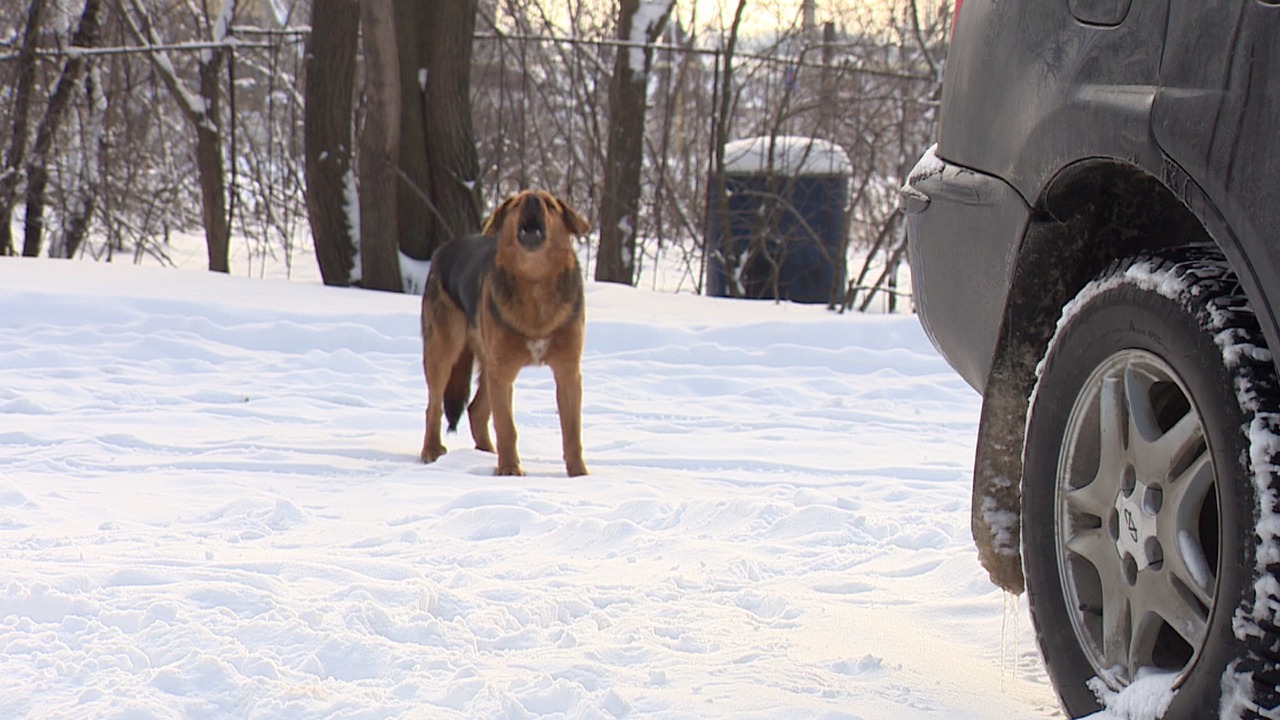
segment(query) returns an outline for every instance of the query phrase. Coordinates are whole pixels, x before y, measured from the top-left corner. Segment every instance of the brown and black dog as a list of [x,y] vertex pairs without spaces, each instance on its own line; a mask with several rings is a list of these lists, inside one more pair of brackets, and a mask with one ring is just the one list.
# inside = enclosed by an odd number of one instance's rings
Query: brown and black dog
[[[488,423],[491,413],[497,438],[498,475],[521,475],[512,408],[513,384],[522,366],[548,364],[554,374],[565,464],[569,476],[586,475],[581,442],[582,381],[580,367],[585,321],[583,280],[571,237],[587,233],[590,225],[574,210],[548,192],[525,190],[504,201],[486,221],[482,234],[457,238],[441,246],[433,255],[422,306],[423,364],[428,390],[425,437],[420,459],[429,464],[447,451],[441,443],[441,417],[447,415],[449,431],[454,431],[465,405],[476,448],[492,452]],[[480,372],[476,392],[468,407],[473,369],[478,362]]]

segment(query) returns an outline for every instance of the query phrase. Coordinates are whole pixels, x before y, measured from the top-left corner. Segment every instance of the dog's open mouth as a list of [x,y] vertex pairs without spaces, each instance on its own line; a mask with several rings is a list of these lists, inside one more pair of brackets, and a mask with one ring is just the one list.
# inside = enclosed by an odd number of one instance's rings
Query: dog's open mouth
[[525,200],[521,209],[520,221],[517,238],[520,244],[527,249],[535,250],[545,241],[546,233],[544,218],[544,210],[541,200],[535,196],[529,195]]

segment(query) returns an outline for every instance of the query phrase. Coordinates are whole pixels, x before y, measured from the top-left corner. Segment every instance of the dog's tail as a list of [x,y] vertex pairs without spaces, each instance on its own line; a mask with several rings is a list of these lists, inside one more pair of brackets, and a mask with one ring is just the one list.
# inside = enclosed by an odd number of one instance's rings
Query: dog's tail
[[458,422],[470,398],[471,383],[474,367],[474,354],[470,348],[465,348],[455,363],[445,389],[443,400],[445,416],[448,422],[448,432],[455,432]]

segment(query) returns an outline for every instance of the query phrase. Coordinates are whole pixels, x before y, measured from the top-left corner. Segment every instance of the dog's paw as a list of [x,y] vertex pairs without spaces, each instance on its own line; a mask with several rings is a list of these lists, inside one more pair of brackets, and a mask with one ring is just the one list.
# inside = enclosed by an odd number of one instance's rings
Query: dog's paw
[[566,468],[568,477],[575,477],[584,476],[588,474],[587,468],[583,462],[579,461],[577,462],[567,464]]
[[524,476],[525,474],[520,465],[502,466],[501,465],[495,469],[495,475],[500,476]]
[[420,454],[421,461],[424,463],[431,463],[435,461],[441,456],[447,453],[447,449],[443,446],[430,447],[424,446]]

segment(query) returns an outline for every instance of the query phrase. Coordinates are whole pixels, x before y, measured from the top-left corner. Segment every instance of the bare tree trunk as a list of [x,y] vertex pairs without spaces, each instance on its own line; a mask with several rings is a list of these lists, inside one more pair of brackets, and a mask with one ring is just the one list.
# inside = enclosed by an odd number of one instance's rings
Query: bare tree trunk
[[21,168],[24,163],[28,134],[29,115],[36,60],[36,47],[47,0],[31,0],[28,11],[22,46],[18,56],[17,86],[14,101],[12,133],[4,167],[0,170],[0,256],[14,254],[11,219],[19,181]]
[[[223,48],[212,48],[204,52],[198,65],[200,78],[199,94],[194,96],[175,73],[171,62],[163,50],[153,50],[147,54],[159,77],[196,131],[196,155],[198,178],[202,195],[202,209],[210,271],[229,272],[229,228],[219,122],[219,73],[227,51]],[[126,26],[137,42],[149,46],[159,45],[146,10],[139,0],[115,0]],[[210,24],[224,33],[235,8],[235,0],[226,0],[221,17],[225,21]],[[141,27],[133,13],[145,20]],[[221,41],[223,37],[210,37],[213,42]],[[133,14],[125,5],[129,1]]]
[[479,227],[481,208],[479,178],[480,172],[473,125],[470,81],[477,2],[465,0],[431,4],[434,11],[428,23],[429,36],[426,40],[425,147],[430,189],[431,209],[426,237],[427,249],[431,251],[451,238],[473,232]]
[[600,222],[600,248],[595,271],[595,280],[628,284],[635,283],[635,262],[647,98],[647,79],[652,57],[652,48],[638,47],[633,43],[653,43],[660,34],[673,5],[673,0],[664,0],[656,18],[640,11],[646,6],[639,0],[619,0],[618,39],[634,44],[618,48],[610,87],[608,140]]
[[822,68],[820,82],[819,113],[817,124],[817,137],[827,140],[832,140],[835,130],[837,102],[836,73],[833,67],[836,38],[835,22],[826,22],[823,28],[822,55]]
[[[716,237],[708,238],[707,242],[716,244],[710,251],[720,258],[726,278],[739,278],[739,259],[737,253],[732,251],[734,242],[730,234],[730,227],[724,153],[730,131],[730,112],[734,95],[733,84],[733,64],[740,27],[748,0],[739,0],[731,27],[724,55],[724,63],[719,96],[715,100],[718,104],[716,115],[713,142],[713,186],[716,207],[712,211],[719,214],[721,233]],[[738,282],[729,282],[725,285],[731,297],[741,295],[741,287]]]
[[222,154],[222,133],[217,123],[220,116],[219,77],[225,51],[215,49],[210,60],[199,64],[200,94],[205,102],[205,120],[196,124],[197,139],[196,150],[198,176],[202,197],[202,215],[205,229],[209,271],[229,273],[230,227],[225,182],[225,172]]
[[61,258],[73,259],[82,246],[87,235],[92,216],[97,206],[97,192],[95,187],[85,188],[85,195],[80,199],[80,203],[73,215],[68,220],[63,241],[58,253]]
[[435,246],[428,238],[433,209],[427,153],[427,140],[425,114],[427,88],[430,82],[439,79],[432,76],[428,62],[428,49],[436,4],[419,0],[394,0],[401,94],[400,123],[400,146],[397,161],[402,174],[397,188],[399,249],[408,256],[420,260],[429,260]]
[[77,169],[77,176],[70,181],[75,185],[66,189],[68,199],[61,236],[56,239],[49,252],[50,257],[73,258],[85,242],[97,204],[101,185],[100,161],[104,152],[104,126],[107,103],[102,91],[101,66],[95,63],[86,73],[84,84],[87,101],[80,125],[80,146],[83,150],[69,163]]
[[358,0],[314,0],[311,32],[308,37],[305,55],[305,74],[304,143],[307,209],[318,263],[324,285],[346,286],[351,283],[359,230],[358,210],[352,162],[353,119],[352,115],[360,9]]
[[[34,257],[39,255],[43,234],[43,217],[48,179],[47,162],[56,136],[63,122],[75,91],[84,75],[88,60],[85,56],[73,53],[65,63],[38,130],[27,172],[28,178],[23,256]],[[99,39],[101,0],[86,0],[83,11],[71,43],[72,47],[91,48]]]
[[366,116],[360,139],[359,167],[361,182],[360,202],[361,230],[360,249],[362,284],[366,288],[402,292],[404,284],[399,271],[397,199],[400,116],[400,76],[396,42],[393,0],[360,0],[365,70]]

